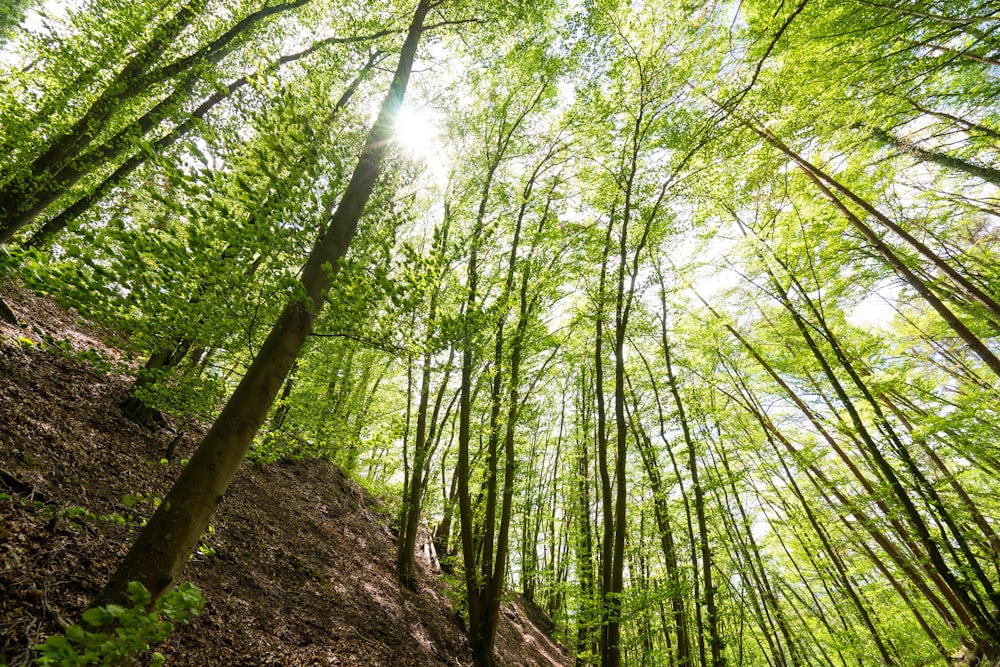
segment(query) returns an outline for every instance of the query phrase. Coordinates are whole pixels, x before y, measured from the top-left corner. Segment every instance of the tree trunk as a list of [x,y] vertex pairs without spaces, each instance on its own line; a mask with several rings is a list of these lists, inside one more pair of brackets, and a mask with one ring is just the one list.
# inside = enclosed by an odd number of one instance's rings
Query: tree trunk
[[588,393],[588,383],[585,370],[580,373],[580,393],[578,407],[579,422],[577,428],[577,456],[575,494],[575,512],[577,523],[577,539],[575,544],[577,577],[580,583],[581,604],[577,612],[577,627],[576,666],[581,667],[591,663],[590,658],[596,655],[597,643],[593,630],[594,602],[593,560],[594,556],[591,520],[591,477],[588,463],[590,456],[587,444],[590,438],[592,398]]
[[[896,532],[915,556],[920,567],[924,569],[940,590],[967,629],[975,625],[967,609],[928,562],[921,549],[911,538],[909,532],[899,519],[895,518],[898,512],[891,509],[872,484],[833,437],[814,412],[783,379],[749,341],[727,322],[724,326],[741,344],[802,412],[825,440],[838,455],[894,528]],[[840,501],[907,575],[937,611],[946,624],[953,628],[958,627],[955,618],[928,586],[925,580],[892,541],[878,529],[876,523],[859,508],[857,503],[850,501],[836,485],[829,482],[819,468],[811,466],[812,472]],[[761,411],[745,406],[782,442],[791,455],[796,455],[796,450],[766,418]],[[699,294],[698,297],[715,317],[723,319]]]
[[124,415],[132,421],[147,428],[163,427],[167,424],[162,413],[158,410],[148,405],[142,397],[142,391],[153,385],[162,371],[175,367],[185,355],[192,343],[187,340],[182,340],[171,350],[161,350],[152,354],[131,386],[125,399],[119,405]]
[[936,573],[940,576],[974,618],[976,627],[970,628],[979,640],[988,640],[991,644],[997,641],[996,621],[971,599],[968,588],[960,583],[957,576],[946,563],[936,541],[932,537],[925,520],[919,512],[892,466],[886,459],[873,439],[850,398],[810,333],[807,323],[778,288],[785,307],[789,310],[808,348],[819,363],[842,404],[850,416],[855,430],[863,440],[869,453],[900,504],[927,553]]
[[[498,457],[502,378],[504,313],[500,313],[495,332],[494,361],[490,398],[490,414],[487,438],[487,470],[482,493],[487,494],[481,543],[477,547],[473,534],[473,509],[469,492],[469,455],[473,350],[473,333],[469,328],[469,316],[477,309],[479,269],[478,254],[485,231],[485,217],[494,177],[512,142],[515,134],[527,116],[540,103],[547,84],[543,84],[527,106],[509,123],[502,123],[498,129],[495,146],[490,147],[488,166],[481,191],[471,242],[463,339],[463,359],[459,419],[459,501],[469,620],[470,642],[482,667],[493,665],[493,648],[507,557],[508,537],[513,489],[513,440],[505,451],[510,455],[506,461],[499,534],[496,527],[499,476]],[[505,303],[512,284],[520,232],[528,200],[540,167],[536,167],[526,186],[516,226],[501,303]],[[512,405],[517,406],[516,375],[511,381]],[[506,428],[513,429],[515,425],[511,421]]]
[[[680,667],[689,667],[692,663],[684,599],[684,585],[680,576],[673,533],[670,523],[667,501],[667,491],[663,488],[662,477],[654,448],[646,433],[634,424],[633,429],[650,485],[654,504],[654,514],[665,564],[671,604],[673,626],[676,637],[676,656],[672,656],[671,661],[676,657],[676,664]],[[634,411],[639,412],[637,403]]]
[[673,371],[668,341],[664,338],[662,342],[669,389],[674,399],[688,453],[688,466],[694,493],[695,517],[697,518],[707,626],[709,637],[709,648],[712,667],[721,667],[724,663],[722,652],[722,639],[719,630],[718,611],[715,602],[715,590],[712,573],[713,559],[708,532],[707,518],[705,509],[704,492],[699,475],[698,457],[676,378]]
[[595,396],[597,411],[596,445],[598,457],[598,469],[600,477],[600,497],[602,513],[602,530],[600,568],[601,618],[599,647],[602,666],[605,662],[609,645],[607,595],[611,591],[612,568],[612,547],[614,540],[614,516],[612,508],[612,486],[608,458],[608,442],[606,408],[604,389],[604,306],[606,279],[610,250],[613,220],[609,220],[604,247],[596,310],[594,355],[595,365]]

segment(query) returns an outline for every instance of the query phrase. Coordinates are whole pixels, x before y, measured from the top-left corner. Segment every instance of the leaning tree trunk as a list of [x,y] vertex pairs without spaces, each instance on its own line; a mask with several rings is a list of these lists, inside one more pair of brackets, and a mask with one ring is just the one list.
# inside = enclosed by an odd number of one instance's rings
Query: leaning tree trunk
[[928,284],[868,225],[862,220],[835,194],[834,190],[902,239],[930,262],[972,301],[977,303],[993,316],[1000,316],[1000,303],[953,268],[937,254],[850,189],[805,159],[780,140],[773,132],[750,121],[736,116],[713,100],[711,101],[770,145],[792,160],[893,270],[921,296],[996,376],[1000,376],[1000,358],[933,292]]
[[[896,533],[914,556],[919,566],[939,589],[964,627],[972,628],[975,624],[966,608],[942,579],[937,574],[919,546],[913,539],[910,532],[897,516],[899,510],[890,508],[886,500],[877,493],[873,482],[866,477],[802,398],[788,385],[757,349],[730,324],[724,323],[725,328],[733,335],[771,378],[781,387],[785,394],[802,412],[817,431],[837,454],[894,529]],[[879,529],[875,520],[862,511],[858,503],[851,501],[837,485],[827,480],[826,475],[814,464],[809,469],[823,487],[828,489],[868,532],[926,598],[946,624],[953,629],[958,627],[958,623],[950,610],[931,589],[913,562]],[[761,421],[761,425],[783,443],[790,455],[797,456],[797,451],[777,429],[754,405],[744,404],[754,417]],[[723,319],[701,295],[694,293],[716,318]]]
[[875,232],[856,215],[831,191],[830,186],[837,190],[915,248],[970,298],[995,315],[1000,315],[1000,305],[989,295],[974,285],[929,249],[850,190],[791,150],[772,133],[749,125],[752,130],[795,162],[803,172],[866,240],[895,272],[913,288],[966,343],[970,348],[996,375],[1000,376],[1000,360],[986,344],[966,326],[912,269]]
[[706,610],[711,661],[710,665],[719,666],[724,664],[722,653],[723,644],[719,627],[719,620],[715,597],[715,586],[712,579],[713,569],[713,556],[709,538],[704,496],[704,487],[700,480],[698,460],[695,444],[672,365],[668,340],[664,335],[662,344],[669,390],[674,400],[688,455],[688,464],[694,495],[695,512],[698,525],[699,542],[704,588],[704,602]]
[[937,575],[941,577],[960,601],[963,607],[971,612],[975,626],[968,629],[976,635],[977,642],[995,643],[997,635],[996,620],[970,596],[970,589],[946,563],[937,542],[932,536],[924,518],[907,492],[901,480],[876,443],[874,438],[862,420],[858,411],[830,364],[812,336],[807,323],[782,292],[779,297],[793,318],[807,347],[816,359],[848,414],[857,433],[862,440],[892,493],[898,500],[904,515],[908,518]]
[[373,190],[392,135],[395,114],[403,100],[430,0],[420,0],[408,31],[392,83],[359,158],[355,171],[326,231],[314,247],[302,272],[301,284],[307,298],[292,300],[285,308],[254,361],[215,423],[100,595],[97,603],[121,602],[126,599],[128,582],[137,581],[145,585],[155,599],[165,592],[182,570],[230,483],[313,326],[341,259],[351,243],[361,216]]

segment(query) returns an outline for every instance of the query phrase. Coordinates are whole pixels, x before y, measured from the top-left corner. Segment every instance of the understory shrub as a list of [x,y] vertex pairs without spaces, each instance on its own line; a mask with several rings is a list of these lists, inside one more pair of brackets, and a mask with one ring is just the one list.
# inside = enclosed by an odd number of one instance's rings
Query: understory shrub
[[[205,601],[197,587],[186,581],[154,603],[147,589],[140,582],[129,582],[129,600],[133,606],[129,608],[114,604],[92,608],[82,614],[82,621],[94,630],[89,630],[78,624],[69,625],[64,634],[54,635],[34,648],[40,653],[34,664],[42,666],[76,667],[92,665],[111,666],[135,664],[141,655],[169,636],[176,624],[186,624],[203,609]],[[150,665],[162,665],[165,657],[160,653],[154,652]]]

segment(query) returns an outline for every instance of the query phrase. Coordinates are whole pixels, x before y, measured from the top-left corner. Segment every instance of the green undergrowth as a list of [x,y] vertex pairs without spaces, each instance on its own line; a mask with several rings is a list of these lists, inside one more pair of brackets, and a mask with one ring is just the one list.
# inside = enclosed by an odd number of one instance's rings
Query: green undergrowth
[[[168,637],[177,624],[186,624],[203,609],[205,601],[199,590],[187,581],[154,602],[146,588],[140,582],[130,582],[128,588],[131,608],[110,604],[89,609],[82,614],[83,624],[73,624],[66,628],[65,633],[51,636],[43,643],[34,647],[40,653],[34,665],[43,666],[74,667],[92,665],[127,665],[138,664],[144,654]],[[166,659],[160,652],[153,652],[149,665],[163,665]]]

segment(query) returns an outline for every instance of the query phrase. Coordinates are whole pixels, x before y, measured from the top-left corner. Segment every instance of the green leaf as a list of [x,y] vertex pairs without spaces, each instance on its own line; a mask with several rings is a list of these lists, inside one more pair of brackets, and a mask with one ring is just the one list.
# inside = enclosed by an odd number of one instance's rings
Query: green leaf
[[94,626],[102,626],[112,618],[102,606],[84,611],[81,617],[87,623]]
[[74,624],[66,628],[65,634],[67,638],[75,642],[79,642],[83,640],[87,632],[79,624]]
[[151,595],[142,583],[137,581],[131,581],[128,585],[129,598],[135,607],[145,607],[152,603]]
[[116,604],[108,604],[105,608],[110,616],[114,618],[120,618],[127,612],[126,608]]
[[40,651],[48,651],[52,649],[71,649],[71,644],[64,635],[53,635],[48,638],[45,643],[37,645],[33,648]]

